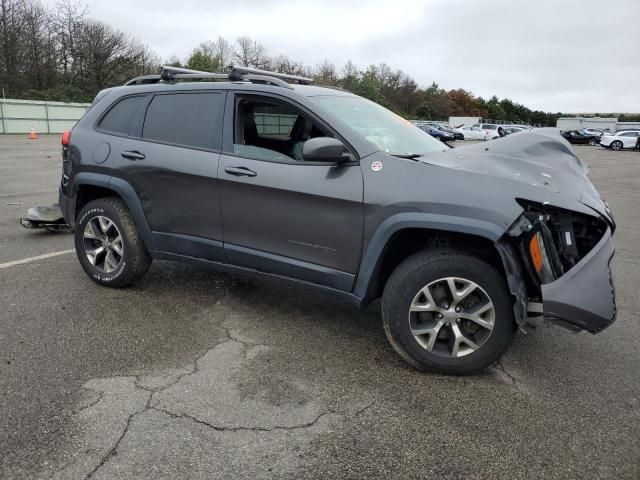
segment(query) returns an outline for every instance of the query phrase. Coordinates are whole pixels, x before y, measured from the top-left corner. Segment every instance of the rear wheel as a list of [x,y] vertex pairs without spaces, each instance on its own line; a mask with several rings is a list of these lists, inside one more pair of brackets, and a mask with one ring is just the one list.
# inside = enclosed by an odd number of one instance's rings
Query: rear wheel
[[597,143],[595,139],[589,139],[588,144],[590,146],[595,146]]
[[611,148],[616,151],[618,151],[622,149],[623,147],[623,145],[621,141],[615,141],[611,143]]
[[117,198],[102,198],[90,202],[81,209],[76,222],[75,239],[75,247],[78,258],[84,270],[97,284],[113,287],[123,287],[133,283],[146,273],[152,261],[141,238],[138,233],[132,216],[123,201]]
[[398,266],[391,276],[385,287],[382,300],[382,314],[386,334],[394,349],[410,364],[420,370],[446,374],[464,375],[476,372],[498,360],[511,343],[515,329],[512,304],[503,276],[490,264],[463,251],[450,249],[438,249],[414,254]]

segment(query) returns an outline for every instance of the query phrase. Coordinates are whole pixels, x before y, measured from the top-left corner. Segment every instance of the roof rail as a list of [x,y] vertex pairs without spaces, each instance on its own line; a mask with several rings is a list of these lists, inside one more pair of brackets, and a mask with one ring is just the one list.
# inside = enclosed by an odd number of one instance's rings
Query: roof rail
[[323,88],[326,88],[334,90],[335,90],[352,93],[350,91],[343,88],[339,86],[335,85],[319,85]]
[[158,83],[161,79],[161,75],[146,75],[142,76],[136,77],[126,82],[124,86],[136,85],[147,84]]

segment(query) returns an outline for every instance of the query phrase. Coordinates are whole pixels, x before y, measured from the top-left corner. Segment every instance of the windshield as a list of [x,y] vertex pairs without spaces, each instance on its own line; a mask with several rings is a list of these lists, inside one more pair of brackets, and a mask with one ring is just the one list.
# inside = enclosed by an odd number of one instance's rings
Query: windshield
[[375,103],[360,97],[344,96],[319,96],[309,97],[356,131],[382,151],[391,155],[422,155],[432,152],[440,152],[448,150],[447,146],[408,121]]

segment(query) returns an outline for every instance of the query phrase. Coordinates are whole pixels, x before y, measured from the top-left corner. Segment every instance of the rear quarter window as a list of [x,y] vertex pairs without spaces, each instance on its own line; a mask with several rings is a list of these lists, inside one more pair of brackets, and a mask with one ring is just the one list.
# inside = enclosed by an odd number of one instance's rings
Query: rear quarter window
[[136,96],[134,97],[127,97],[119,101],[109,109],[100,122],[98,128],[105,131],[124,135],[128,135],[132,127],[137,115],[147,98],[146,96]]
[[209,149],[219,149],[220,145],[224,100],[224,94],[215,92],[205,93],[181,93],[156,95],[147,109],[142,135],[143,139],[156,141],[190,147]]

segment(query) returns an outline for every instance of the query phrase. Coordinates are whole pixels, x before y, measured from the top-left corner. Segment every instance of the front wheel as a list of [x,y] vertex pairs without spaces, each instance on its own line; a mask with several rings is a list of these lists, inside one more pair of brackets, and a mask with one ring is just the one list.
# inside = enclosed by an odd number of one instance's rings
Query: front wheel
[[75,251],[84,270],[95,282],[105,286],[114,287],[123,287],[131,284],[144,275],[150,266],[152,260],[136,228],[132,215],[122,200],[117,198],[101,198],[90,202],[82,208],[77,217],[75,235]]
[[623,147],[623,146],[622,142],[618,141],[614,141],[613,143],[612,141],[611,147],[613,150],[618,151],[622,149]]
[[382,316],[387,337],[394,348],[407,362],[419,370],[445,374],[462,375],[474,373],[497,361],[510,345],[515,331],[515,324],[512,304],[503,275],[488,263],[463,251],[451,249],[438,249],[415,253],[400,264],[392,274],[385,287],[382,299]]

